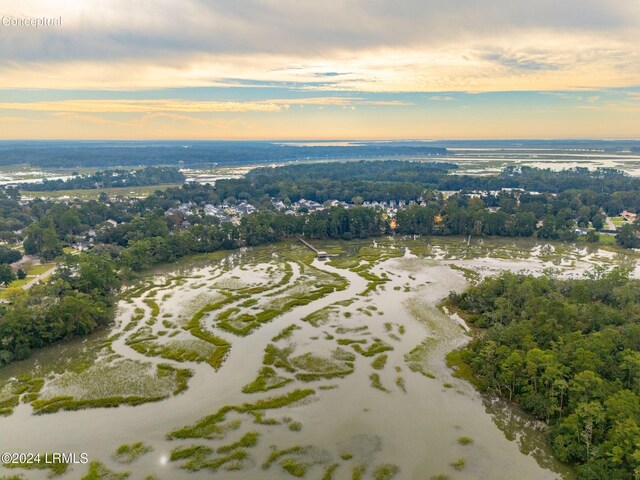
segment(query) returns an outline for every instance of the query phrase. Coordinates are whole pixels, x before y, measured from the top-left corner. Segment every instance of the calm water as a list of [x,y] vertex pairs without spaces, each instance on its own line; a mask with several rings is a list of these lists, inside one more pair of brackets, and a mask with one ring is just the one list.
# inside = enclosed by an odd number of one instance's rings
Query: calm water
[[[266,470],[260,467],[275,446],[280,449],[298,445],[311,447],[305,460],[316,462],[305,478],[319,478],[329,463],[339,463],[333,478],[350,478],[355,464],[366,464],[368,479],[378,464],[395,464],[400,469],[396,478],[423,479],[442,473],[458,479],[533,479],[572,478],[571,471],[553,460],[535,423],[503,403],[481,398],[467,383],[452,377],[443,360],[446,353],[470,340],[458,323],[435,307],[451,290],[463,290],[468,283],[461,271],[450,268],[451,263],[487,275],[506,269],[538,272],[553,266],[561,275],[580,274],[595,263],[610,264],[630,262],[630,258],[563,245],[540,245],[529,242],[466,245],[456,238],[439,241],[415,240],[349,243],[335,242],[323,243],[321,248],[342,253],[341,259],[354,257],[361,246],[384,250],[395,256],[375,262],[369,272],[391,279],[371,294],[361,295],[368,282],[352,271],[316,261],[310,269],[290,260],[289,254],[301,255],[304,251],[295,243],[190,260],[173,269],[165,268],[155,278],[157,285],[179,273],[185,279],[154,289],[130,303],[121,302],[117,323],[111,331],[41,351],[28,360],[0,370],[0,381],[34,369],[51,379],[64,370],[68,359],[106,359],[95,345],[117,331],[124,333],[111,347],[120,357],[138,360],[148,368],[159,362],[195,370],[187,391],[163,401],[138,406],[33,415],[29,405],[21,404],[10,417],[0,418],[0,451],[83,452],[117,471],[131,471],[133,480],[153,473],[162,479],[202,478],[277,479],[289,476],[277,463]],[[214,327],[215,311],[204,317],[202,324],[232,344],[230,355],[218,372],[205,363],[179,362],[141,355],[126,345],[126,337],[137,330],[124,331],[136,308],[143,309],[149,319],[148,294],[159,304],[160,316],[175,323],[176,337],[163,336],[159,341],[168,342],[190,337],[179,326],[201,306],[219,297],[219,290],[276,283],[282,276],[284,262],[291,264],[292,275],[283,292],[271,290],[255,295],[259,305],[323,281],[325,272],[336,273],[350,282],[347,288],[290,310],[242,338]],[[291,346],[296,356],[307,353],[328,357],[340,338],[371,342],[374,337],[393,347],[382,370],[372,369],[372,357],[356,356],[354,372],[344,377],[305,383],[298,380],[270,392],[243,394],[242,387],[254,380],[263,363],[263,350],[281,330],[291,325],[299,326],[288,339],[277,341],[278,347]],[[267,417],[286,422],[279,425],[257,425],[247,415],[231,414],[242,423],[223,440],[196,439],[167,442],[166,433],[192,423],[226,405],[237,405],[287,393],[296,388],[313,388],[317,392],[305,402],[265,412]],[[166,459],[174,447],[194,444],[215,447],[233,442],[250,430],[260,433],[259,445],[248,450],[249,458],[238,471],[188,473]],[[142,441],[155,449],[130,465],[118,465],[110,456],[120,444]],[[404,356],[427,339],[428,348],[418,361],[431,378],[409,369]],[[317,326],[300,320],[308,315],[333,304],[330,314]],[[86,466],[76,466],[62,478],[80,478],[86,471]],[[384,391],[372,387],[370,375],[377,372]],[[469,436],[475,441],[469,446],[458,445],[458,437]],[[27,471],[26,478],[46,478],[46,472]],[[456,472],[450,464],[464,457],[464,469]],[[301,431],[291,431],[285,424],[292,421],[301,422]],[[155,333],[166,328],[159,320],[149,328]],[[342,460],[339,455],[348,450],[354,459]],[[404,383],[404,390],[397,384],[399,376]],[[50,383],[41,392],[46,396]]]

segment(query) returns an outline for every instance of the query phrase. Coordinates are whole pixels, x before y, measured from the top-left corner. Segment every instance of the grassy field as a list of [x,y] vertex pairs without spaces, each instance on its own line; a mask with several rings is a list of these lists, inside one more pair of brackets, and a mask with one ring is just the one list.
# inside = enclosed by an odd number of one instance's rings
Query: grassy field
[[37,276],[43,274],[47,272],[56,266],[56,262],[53,262],[40,265],[32,265],[27,271],[27,277],[23,279],[17,279],[12,282],[5,288],[0,291],[0,299],[5,297],[8,290],[12,288],[21,288],[27,283],[32,280]]
[[599,236],[599,238],[598,243],[608,245],[616,245],[616,240],[614,235],[602,234],[602,232]]
[[610,217],[611,222],[617,227],[615,228],[619,228],[627,223],[627,221],[622,217]]
[[34,265],[27,270],[27,276],[35,276],[40,275],[47,272],[48,271],[56,265],[55,263],[45,263],[47,264],[35,265]]
[[20,191],[21,197],[32,198],[50,198],[54,199],[64,197],[87,199],[97,199],[101,193],[105,193],[109,196],[126,196],[143,197],[148,196],[157,190],[164,190],[171,187],[178,187],[182,184],[162,184],[158,185],[131,187],[121,187],[93,189],[60,190],[56,191]]

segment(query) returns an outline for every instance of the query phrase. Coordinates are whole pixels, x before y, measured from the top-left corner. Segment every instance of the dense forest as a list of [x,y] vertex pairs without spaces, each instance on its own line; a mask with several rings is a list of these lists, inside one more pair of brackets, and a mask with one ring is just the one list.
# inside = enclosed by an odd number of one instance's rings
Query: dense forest
[[463,311],[468,322],[484,330],[462,353],[462,358],[472,369],[477,382],[482,389],[516,402],[549,425],[548,439],[557,457],[562,461],[578,465],[579,479],[636,479],[640,471],[640,280],[629,279],[629,271],[624,269],[607,270],[597,268],[582,279],[560,279],[547,275],[536,277],[506,272],[494,278],[489,278],[461,294],[452,293],[449,298],[450,304]]
[[302,198],[319,202],[334,199],[350,202],[355,197],[361,197],[364,201],[419,200],[426,190],[451,191],[474,191],[495,192],[505,189],[521,189],[529,193],[546,193],[548,198],[560,193],[585,197],[583,202],[603,207],[610,215],[618,215],[623,209],[640,210],[640,178],[629,176],[617,170],[576,168],[558,171],[526,167],[507,167],[499,174],[487,176],[462,175],[456,171],[457,165],[445,162],[416,162],[392,160],[382,162],[366,161],[334,162],[282,166],[275,168],[261,168],[253,170],[244,178],[220,180],[216,183],[215,193],[210,200],[220,202],[230,198],[261,202],[267,197],[294,202]]
[[17,189],[28,191],[45,191],[123,187],[184,183],[185,175],[176,168],[170,167],[147,167],[142,169],[132,170],[117,169],[100,171],[92,174],[82,175],[75,175],[65,180],[61,179],[49,180],[44,178],[42,183],[23,183],[16,185]]
[[67,168],[87,167],[102,168],[112,168],[116,166],[162,165],[209,166],[213,164],[228,165],[242,165],[307,160],[311,159],[322,160],[353,158],[364,158],[422,157],[446,154],[447,149],[423,144],[397,145],[393,143],[360,143],[348,146],[319,145],[315,146],[281,144],[269,142],[197,141],[180,142],[170,141],[138,142],[134,141],[88,142],[44,141],[0,141],[0,166],[21,165],[27,164],[40,167]]
[[[603,211],[612,216],[617,215],[623,210],[640,211],[640,178],[628,176],[617,170],[603,169],[592,171],[585,168],[568,169],[558,172],[547,169],[523,167],[507,167],[498,175],[478,176],[456,174],[456,164],[444,162],[418,162],[391,160],[387,161],[360,161],[313,163],[251,170],[244,178],[218,180],[215,186],[193,186],[168,190],[165,195],[154,195],[148,202],[140,204],[141,208],[146,208],[155,201],[160,204],[163,198],[176,199],[183,201],[204,201],[214,204],[244,200],[267,209],[271,199],[281,200],[287,203],[298,201],[302,198],[322,203],[328,200],[352,201],[358,198],[364,201],[417,201],[425,197],[425,191],[479,191],[495,198],[508,196],[504,189],[517,189],[526,191],[522,196],[526,202],[549,205],[555,196],[576,197],[572,203],[592,207],[602,207]],[[30,184],[27,188],[34,191],[46,189],[93,188],[97,185],[110,186],[129,186],[141,184],[174,183],[183,179],[182,174],[170,168],[148,168],[133,172],[109,171],[74,178],[67,181],[49,181],[44,185]],[[486,206],[501,206],[498,200],[487,199]],[[531,198],[539,194],[545,194],[539,198]]]
[[27,358],[32,350],[46,346],[61,340],[90,333],[100,326],[105,326],[112,320],[116,294],[119,287],[119,281],[112,259],[103,256],[83,254],[78,256],[68,255],[59,266],[48,282],[35,285],[28,290],[14,289],[7,296],[8,303],[0,304],[0,366],[16,360]]
[[[582,151],[587,155],[593,152],[612,154],[640,151],[639,141],[567,140],[516,140],[510,141],[476,140],[472,141],[441,141],[435,142],[413,141],[378,142],[315,142],[311,144],[302,142],[297,144],[259,141],[0,141],[0,166],[29,165],[40,167],[65,168],[89,167],[98,168],[113,168],[117,166],[166,165],[209,166],[213,163],[224,165],[269,164],[293,161],[355,159],[423,158],[435,155],[456,154],[446,148],[494,149],[497,153],[515,148],[519,151],[542,149],[560,156]],[[565,158],[575,159],[574,155]]]

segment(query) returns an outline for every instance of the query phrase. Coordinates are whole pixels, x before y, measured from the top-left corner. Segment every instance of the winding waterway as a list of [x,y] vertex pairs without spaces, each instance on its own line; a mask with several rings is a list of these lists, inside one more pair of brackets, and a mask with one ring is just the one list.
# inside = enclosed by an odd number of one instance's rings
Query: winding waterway
[[[127,359],[134,360],[130,378],[145,378],[159,363],[193,370],[187,390],[160,401],[116,408],[99,408],[34,415],[32,406],[22,400],[10,416],[0,417],[0,452],[83,452],[115,472],[131,472],[131,479],[197,479],[201,478],[278,479],[302,472],[306,478],[349,479],[363,471],[363,478],[539,479],[574,478],[571,470],[555,461],[544,444],[544,435],[530,419],[502,403],[480,396],[468,383],[453,377],[444,360],[446,353],[465,344],[470,338],[461,324],[436,307],[451,291],[462,291],[471,279],[505,270],[539,272],[551,268],[559,275],[580,275],[594,265],[630,264],[632,257],[568,245],[505,241],[466,244],[459,239],[383,239],[354,242],[321,242],[321,249],[337,254],[328,262],[310,261],[308,252],[296,242],[195,258],[161,269],[148,278],[154,283],[137,296],[122,299],[112,330],[40,351],[30,359],[0,370],[0,386],[22,374],[46,378],[41,399],[63,394],[86,397],[111,389],[141,388],[127,378],[122,385],[100,384],[107,378],[97,374],[90,387],[79,380],[88,367],[75,365],[88,360],[110,368]],[[133,347],[132,339],[148,335],[147,346],[180,345],[208,355],[210,345],[191,336],[184,327],[198,309],[242,291],[234,302],[205,313],[200,321],[203,328],[232,346],[218,371],[205,361],[179,361]],[[261,422],[241,411],[230,411],[225,421],[236,422],[219,435],[168,440],[166,435],[216,412],[223,406],[238,406],[284,395],[297,389],[314,389],[304,400],[261,412],[273,422]],[[189,471],[181,460],[170,461],[173,449],[195,445],[216,449],[234,442],[253,431],[260,441],[244,449],[242,458],[213,468],[211,464]],[[287,383],[269,390],[242,393],[267,364],[265,349],[269,344],[288,353],[283,365],[269,364]],[[154,450],[123,466],[112,455],[119,446],[142,441]],[[280,312],[243,335],[235,333],[234,326],[267,308]],[[0,468],[0,475],[22,473],[26,478],[47,479],[47,471]],[[290,307],[290,299],[302,299],[324,284],[332,291]],[[88,465],[73,465],[61,478],[83,478]],[[238,318],[231,328],[223,328],[222,318]],[[269,463],[270,454],[291,449]],[[151,376],[144,388],[157,388]],[[143,319],[128,327],[137,312]],[[461,444],[460,437],[473,439],[469,445]]]

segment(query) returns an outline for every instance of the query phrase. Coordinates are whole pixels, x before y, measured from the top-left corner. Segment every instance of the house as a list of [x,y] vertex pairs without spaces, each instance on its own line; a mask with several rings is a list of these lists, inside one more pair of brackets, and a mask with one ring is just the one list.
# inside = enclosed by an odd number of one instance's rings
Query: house
[[242,202],[235,207],[236,212],[237,212],[242,215],[243,214],[247,215],[252,213],[256,211],[256,208],[252,205],[246,202]]
[[625,210],[625,211],[622,212],[621,217],[625,219],[628,222],[635,222],[637,218],[637,214],[630,212]]

